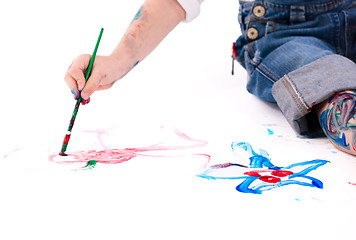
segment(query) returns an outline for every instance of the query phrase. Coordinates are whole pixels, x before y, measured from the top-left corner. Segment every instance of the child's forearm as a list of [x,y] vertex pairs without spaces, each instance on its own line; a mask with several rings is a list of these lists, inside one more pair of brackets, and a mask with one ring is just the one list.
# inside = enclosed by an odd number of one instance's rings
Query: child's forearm
[[133,68],[139,62],[143,60],[165,37],[178,23],[185,19],[185,11],[176,0],[146,0],[132,21],[118,45],[111,54],[120,64],[120,69],[122,77]]
[[119,80],[131,70],[136,64],[144,59],[162,40],[178,23],[185,19],[185,11],[176,0],[146,0],[133,20],[119,43],[110,56],[97,56],[93,68],[92,72],[87,82],[85,81],[85,77],[83,72],[87,67],[91,56],[87,54],[81,55],[74,59],[65,76],[65,80],[75,97],[78,98],[80,92],[83,99],[87,100],[91,96],[93,92],[110,88],[115,82]]

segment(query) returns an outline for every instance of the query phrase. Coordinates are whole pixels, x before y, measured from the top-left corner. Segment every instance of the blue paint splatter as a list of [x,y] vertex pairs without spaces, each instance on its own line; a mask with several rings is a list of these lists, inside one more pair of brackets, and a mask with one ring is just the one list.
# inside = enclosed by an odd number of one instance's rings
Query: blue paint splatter
[[311,187],[323,188],[323,183],[319,180],[308,175],[312,171],[329,162],[329,161],[319,159],[292,164],[286,167],[280,167],[276,166],[272,163],[267,151],[260,149],[260,154],[257,154],[249,143],[244,142],[234,143],[234,141],[231,145],[234,152],[238,147],[253,155],[249,158],[250,162],[248,169],[243,165],[230,163],[226,164],[221,164],[212,166],[197,176],[207,179],[234,179],[243,180],[236,188],[237,191],[245,193],[261,194],[264,191],[270,190],[279,187],[292,184]]
[[273,135],[274,133],[272,130],[267,128],[268,132],[268,135]]
[[139,19],[141,16],[143,12],[144,7],[143,6],[141,7],[140,8],[136,14],[131,22],[131,23]]

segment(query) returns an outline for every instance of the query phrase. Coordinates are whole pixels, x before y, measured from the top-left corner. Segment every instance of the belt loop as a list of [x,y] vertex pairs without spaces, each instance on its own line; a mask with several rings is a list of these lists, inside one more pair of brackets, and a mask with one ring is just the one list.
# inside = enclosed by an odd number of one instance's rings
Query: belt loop
[[304,22],[306,21],[305,12],[305,6],[292,5],[290,8],[290,21],[291,23]]
[[265,29],[265,36],[270,33],[275,32],[276,28],[276,23],[273,21],[267,21]]

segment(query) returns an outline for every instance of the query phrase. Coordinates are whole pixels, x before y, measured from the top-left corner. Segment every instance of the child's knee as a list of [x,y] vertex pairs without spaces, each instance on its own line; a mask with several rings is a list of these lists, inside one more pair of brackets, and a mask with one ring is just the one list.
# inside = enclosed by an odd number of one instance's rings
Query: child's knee
[[327,102],[320,104],[316,109],[318,113],[321,126],[326,135],[335,146],[342,151],[350,153],[356,155],[356,92],[348,90],[337,93]]

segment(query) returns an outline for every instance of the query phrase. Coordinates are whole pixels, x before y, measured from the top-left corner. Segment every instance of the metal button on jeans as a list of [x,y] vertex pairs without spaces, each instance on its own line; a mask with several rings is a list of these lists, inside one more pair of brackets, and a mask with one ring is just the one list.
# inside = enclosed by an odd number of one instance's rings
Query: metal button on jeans
[[262,17],[264,16],[266,12],[265,8],[261,5],[258,5],[254,7],[253,10],[253,14],[257,17]]
[[258,30],[255,28],[252,27],[248,29],[247,32],[247,37],[251,40],[255,40],[258,36]]

